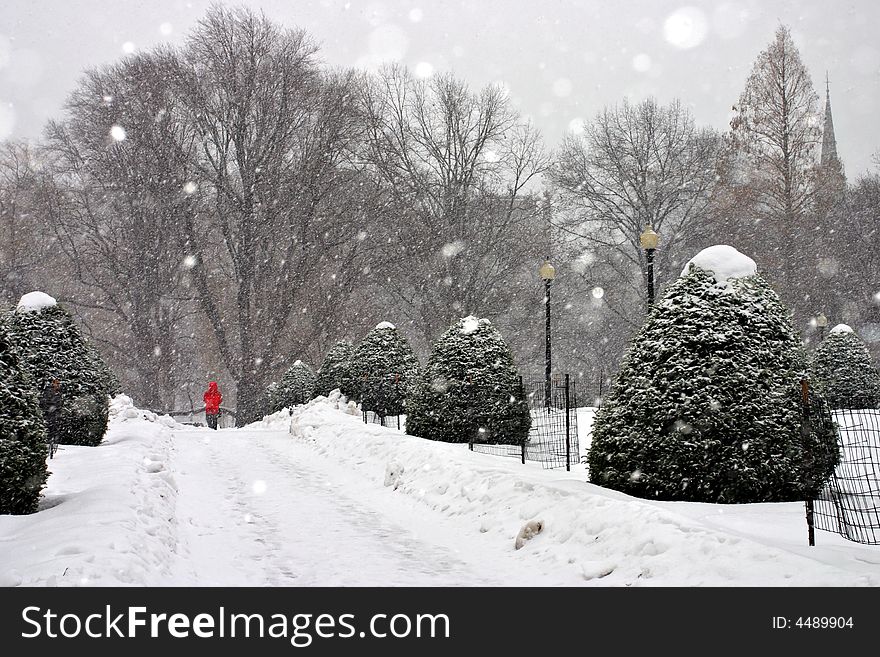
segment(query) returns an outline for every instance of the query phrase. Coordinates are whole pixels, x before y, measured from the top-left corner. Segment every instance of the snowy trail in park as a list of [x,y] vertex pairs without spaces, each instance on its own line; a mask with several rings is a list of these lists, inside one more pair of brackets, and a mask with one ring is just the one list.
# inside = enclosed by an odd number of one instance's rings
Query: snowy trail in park
[[[0,586],[814,586],[880,586],[880,547],[853,543],[821,531],[813,548],[806,545],[803,503],[728,505],[644,501],[586,483],[583,468],[555,472],[511,459],[470,452],[465,445],[428,441],[363,421],[341,398],[319,399],[241,429],[200,430],[136,408],[122,395],[112,402],[110,428],[104,442],[96,447],[64,446],[49,463],[52,472],[38,514],[0,517]],[[542,519],[544,530],[518,551],[513,541],[526,520]],[[400,475],[393,486],[385,476],[389,466]]]
[[[286,431],[233,430],[176,432],[173,460],[178,493],[177,502],[178,561],[170,572],[174,584],[237,586],[278,586],[496,585],[512,583],[498,567],[498,554],[481,559],[472,552],[440,544],[437,540],[449,520],[428,520],[414,509],[410,514],[389,516],[340,492],[352,483],[333,480],[333,474],[356,478],[357,473],[328,470],[324,459],[320,470],[308,462],[316,457],[310,449],[294,443]],[[515,579],[529,584],[527,575]]]

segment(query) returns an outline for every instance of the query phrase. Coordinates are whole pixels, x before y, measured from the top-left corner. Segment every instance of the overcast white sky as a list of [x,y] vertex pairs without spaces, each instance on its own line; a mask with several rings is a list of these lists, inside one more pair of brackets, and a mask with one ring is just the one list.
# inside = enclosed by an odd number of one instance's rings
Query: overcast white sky
[[[522,111],[532,116],[551,148],[571,126],[626,96],[638,99],[652,94],[664,102],[677,96],[690,106],[698,122],[724,129],[756,56],[769,43],[780,20],[789,25],[824,103],[824,70],[830,70],[836,136],[849,178],[873,166],[870,158],[880,147],[880,1],[760,0],[668,2],[664,0],[432,0],[256,0],[236,3],[260,9],[277,22],[306,29],[321,43],[323,60],[334,65],[369,67],[384,59],[400,60],[422,73],[450,69],[476,86],[504,80]],[[59,115],[63,103],[84,68],[109,62],[134,49],[148,49],[162,41],[180,42],[211,3],[207,0],[3,0],[0,16],[0,137],[38,137],[46,118]]]

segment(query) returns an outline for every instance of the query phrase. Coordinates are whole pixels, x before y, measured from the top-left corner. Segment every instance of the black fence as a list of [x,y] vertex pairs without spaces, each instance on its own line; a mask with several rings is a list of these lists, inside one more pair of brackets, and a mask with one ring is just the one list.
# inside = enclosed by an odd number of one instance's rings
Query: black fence
[[386,416],[380,415],[375,412],[370,410],[362,411],[362,417],[365,424],[378,424],[384,427],[393,428],[400,430],[404,427],[403,422],[405,415],[394,415]]
[[549,386],[545,380],[521,381],[523,394],[529,405],[532,422],[527,441],[520,445],[471,443],[471,449],[477,452],[521,459],[522,464],[528,461],[539,462],[545,469],[564,468],[569,471],[571,465],[579,463],[576,386],[568,374],[551,380]]
[[880,409],[859,409],[851,410],[839,409],[831,412],[837,431],[841,459],[833,475],[813,503],[813,522],[816,528],[838,534],[847,539],[858,543],[875,545],[880,544]]

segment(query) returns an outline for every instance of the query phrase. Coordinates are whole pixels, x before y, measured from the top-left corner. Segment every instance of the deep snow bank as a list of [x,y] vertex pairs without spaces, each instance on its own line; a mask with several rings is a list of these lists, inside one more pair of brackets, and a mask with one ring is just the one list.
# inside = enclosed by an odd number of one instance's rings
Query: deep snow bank
[[[360,418],[340,410],[345,401],[333,394],[293,409],[289,430],[296,439],[313,445],[318,452],[375,481],[376,487],[387,486],[388,495],[407,495],[434,512],[457,519],[514,550],[515,535],[527,520],[543,519],[544,531],[516,553],[524,559],[537,559],[573,570],[573,579],[611,586],[634,585],[712,586],[818,585],[823,586],[880,585],[880,565],[854,573],[792,552],[713,528],[697,518],[583,482],[583,474],[546,471],[503,458],[469,452],[466,445],[435,443],[375,425],[364,425]],[[698,505],[705,516],[706,505]]]
[[104,441],[97,447],[61,446],[53,459],[48,461],[51,474],[38,513],[25,516],[0,516],[0,585],[96,586],[149,585],[163,582],[175,543],[175,480],[167,466],[173,449],[171,428],[183,428],[168,417],[136,409],[128,398],[121,394],[111,401],[109,427]]

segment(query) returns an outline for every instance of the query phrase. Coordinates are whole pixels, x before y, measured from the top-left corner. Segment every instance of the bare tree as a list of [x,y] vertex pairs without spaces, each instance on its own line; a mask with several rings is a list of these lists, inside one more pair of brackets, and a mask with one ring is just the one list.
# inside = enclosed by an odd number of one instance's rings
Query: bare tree
[[67,119],[48,124],[46,152],[52,159],[53,184],[43,188],[42,211],[50,218],[60,250],[77,285],[67,288],[72,303],[96,340],[121,371],[121,380],[138,401],[150,408],[170,409],[174,402],[176,368],[191,363],[178,349],[182,338],[178,327],[195,308],[186,289],[187,265],[179,251],[177,223],[187,208],[186,189],[188,154],[178,147],[185,140],[167,78],[174,73],[174,54],[161,52],[130,57],[118,64],[88,71],[66,104]]
[[25,142],[7,142],[0,145],[0,306],[15,303],[21,295],[42,287],[44,283],[42,273],[45,263],[42,258],[50,235],[39,212],[35,211],[36,197],[38,193],[40,164],[33,148]]
[[583,135],[570,135],[564,139],[550,174],[557,200],[556,225],[574,240],[573,249],[581,254],[581,270],[586,277],[601,283],[610,308],[634,327],[640,324],[643,306],[635,300],[645,298],[646,265],[638,237],[648,224],[663,236],[657,264],[660,281],[671,274],[679,264],[683,246],[700,241],[696,230],[704,224],[714,183],[719,140],[713,130],[697,127],[690,113],[677,101],[662,107],[652,98],[635,105],[626,102],[606,109],[584,128]]
[[491,317],[505,315],[513,304],[524,267],[532,276],[542,254],[535,237],[543,236],[541,203],[535,192],[538,178],[549,163],[538,133],[514,111],[503,88],[492,86],[475,93],[452,75],[438,75],[428,80],[415,79],[405,68],[394,66],[382,70],[364,91],[368,130],[363,160],[377,181],[377,192],[383,199],[381,226],[369,239],[382,250],[373,277],[408,319],[422,348],[429,344],[456,318],[469,312]]
[[352,142],[358,138],[357,78],[351,73],[321,73],[315,59],[316,48],[302,31],[282,29],[249,10],[213,7],[190,36],[182,55],[175,91],[184,106],[180,118],[195,141],[193,183],[198,212],[184,215],[182,223],[186,252],[195,259],[192,274],[196,296],[211,325],[220,355],[236,384],[239,424],[257,418],[261,387],[291,351],[306,349],[332,318],[322,318],[305,311],[320,279],[332,277],[356,252],[357,190],[357,172],[347,164]]

